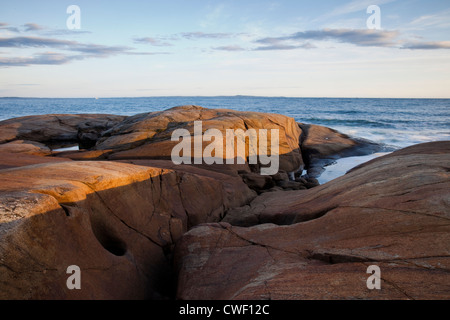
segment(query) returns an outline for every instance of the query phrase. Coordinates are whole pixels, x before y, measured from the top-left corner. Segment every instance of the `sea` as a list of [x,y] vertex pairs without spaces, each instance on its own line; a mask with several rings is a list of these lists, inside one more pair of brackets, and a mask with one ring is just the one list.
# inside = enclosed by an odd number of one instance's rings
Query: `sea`
[[[187,105],[196,105],[208,108],[223,108],[244,111],[251,111],[282,114],[293,118],[298,122],[326,126],[337,130],[350,136],[367,139],[386,146],[386,150],[394,150],[425,142],[450,140],[450,99],[407,99],[353,98],[304,98],[239,96],[193,97],[150,97],[128,98],[0,98],[0,121],[12,118],[30,115],[53,114],[111,114],[128,116],[142,113],[165,110],[176,106]],[[319,182],[324,183],[336,178],[358,164],[383,155],[389,152],[381,152],[377,154],[367,156],[346,158],[333,163],[319,179]]]

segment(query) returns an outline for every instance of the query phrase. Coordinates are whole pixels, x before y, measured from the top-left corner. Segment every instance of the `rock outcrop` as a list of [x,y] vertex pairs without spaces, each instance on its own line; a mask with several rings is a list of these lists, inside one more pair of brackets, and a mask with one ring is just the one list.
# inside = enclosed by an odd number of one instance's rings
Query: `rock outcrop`
[[[194,121],[202,121],[202,134],[210,129],[220,130],[225,140],[227,130],[241,130],[245,131],[253,129],[257,132],[261,129],[275,129],[279,130],[279,140],[280,170],[291,172],[301,171],[304,166],[299,146],[299,140],[302,132],[293,119],[282,115],[251,112],[243,112],[221,109],[208,109],[196,106],[184,106],[173,108],[165,111],[142,114],[131,117],[104,133],[102,138],[98,142],[95,149],[100,150],[110,150],[114,151],[108,156],[108,160],[139,159],[171,159],[172,150],[180,141],[171,141],[172,133],[178,129],[187,129],[193,137],[194,133]],[[248,163],[249,149],[249,140],[246,140],[246,159]],[[203,149],[210,143],[203,144]],[[223,156],[226,157],[226,152],[222,151]],[[224,149],[227,144],[223,143]],[[194,158],[194,151],[191,156]]]
[[[195,173],[179,170],[166,169],[111,162],[68,162],[64,163],[46,164],[0,171],[0,295],[0,299],[166,299],[172,297],[174,276],[170,263],[171,249],[175,242],[190,228],[200,223],[219,221],[230,206],[242,206],[256,195],[237,177],[195,168]],[[72,264],[81,268],[81,290],[69,290],[66,285],[67,276],[66,271]]]
[[[323,167],[332,159],[345,154],[367,153],[374,152],[377,145],[365,141],[357,140],[325,127],[295,123],[294,119],[281,115],[218,109],[208,109],[196,106],[181,106],[158,112],[140,114],[130,117],[110,115],[48,115],[23,117],[0,122],[0,149],[7,148],[6,152],[17,152],[19,143],[21,143],[21,153],[77,160],[104,160],[159,159],[170,160],[173,148],[180,142],[171,140],[173,131],[183,128],[193,134],[195,121],[202,121],[202,133],[210,129],[218,129],[226,137],[226,130],[266,130],[275,129],[279,130],[280,141],[279,146],[279,171],[290,173],[290,179],[298,181],[275,183],[276,187],[288,190],[310,188],[316,184],[300,180],[304,168],[308,170],[309,178],[317,177],[323,171]],[[247,138],[246,143],[246,165],[227,165],[237,171],[249,171],[260,172],[260,162],[248,168],[249,142]],[[254,181],[262,179],[247,175],[242,178],[249,182],[258,193],[272,189],[273,183],[267,183],[262,190],[259,184]],[[48,152],[49,147],[53,149],[65,144],[79,144],[80,151]],[[10,163],[4,163],[3,168],[9,167]],[[206,147],[210,142],[204,142],[202,148]],[[28,145],[28,151],[23,148]]]
[[298,123],[299,127],[302,129],[301,146],[304,161],[306,165],[309,177],[316,178],[320,176],[324,171],[326,166],[331,164],[337,159],[350,156],[360,156],[375,153],[381,151],[385,151],[390,152],[395,150],[391,147],[380,145],[364,139],[358,138],[353,138],[345,134],[339,132],[333,129],[317,125]]
[[[185,106],[128,117],[108,115],[56,115],[24,117],[0,122],[0,299],[373,299],[450,299],[450,223],[449,172],[450,142],[430,143],[403,149],[355,168],[341,178],[320,186],[314,177],[328,159],[377,151],[380,146],[346,136],[329,128],[295,123],[294,119],[279,115]],[[194,121],[202,121],[202,131],[217,129],[223,133],[228,129],[278,129],[280,133],[280,171],[267,177],[259,174],[260,164],[210,165],[206,164],[176,165],[170,160],[172,148],[179,142],[170,140],[175,129],[184,129],[193,134]],[[367,268],[370,264],[381,267],[382,290],[367,290]],[[81,290],[71,290],[66,286],[68,266],[81,267]],[[81,150],[56,152],[54,146],[77,143]],[[303,169],[308,169],[308,176],[302,176]]]
[[[421,299],[450,299],[450,166],[450,142],[438,142],[411,147],[372,161],[333,181],[311,190],[267,193],[257,199],[249,206],[234,211],[233,217],[228,214],[224,221],[243,223],[256,226],[249,228],[237,227],[225,222],[200,226],[185,234],[176,249],[176,261],[179,272],[177,298],[182,299]],[[365,272],[371,264],[381,267],[381,290],[369,290],[365,282],[370,275]]]
[[[52,144],[60,142],[76,142],[91,141],[93,132],[99,135],[104,131],[116,125],[125,119],[125,116],[88,114],[82,115],[60,115],[51,115],[29,116],[0,121],[0,144],[17,140],[29,140],[37,142]],[[90,136],[86,135],[91,132]]]
[[63,162],[70,161],[70,159],[47,157],[53,153],[47,146],[41,143],[32,141],[16,140],[8,143],[0,144],[0,170],[3,169],[13,168],[32,165],[35,164],[48,163]]

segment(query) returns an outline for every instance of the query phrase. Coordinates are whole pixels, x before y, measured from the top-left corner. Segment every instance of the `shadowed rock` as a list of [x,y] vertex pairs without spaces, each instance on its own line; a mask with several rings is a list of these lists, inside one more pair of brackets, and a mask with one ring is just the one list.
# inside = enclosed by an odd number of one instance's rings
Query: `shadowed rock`
[[[0,285],[0,299],[159,299],[172,297],[173,291],[173,275],[170,265],[171,246],[190,228],[200,223],[219,221],[232,205],[241,206],[253,198],[255,194],[238,178],[208,171],[196,169],[196,173],[110,162],[68,162],[40,165],[0,171]],[[81,290],[70,290],[66,287],[67,267],[77,265],[81,270]],[[239,197],[230,191],[239,191]]]
[[353,138],[337,131],[333,129],[321,126],[299,123],[299,126],[302,130],[301,144],[303,157],[309,177],[316,178],[322,174],[326,166],[331,164],[337,159],[352,156],[361,156],[375,153],[382,150],[387,151],[394,151],[394,149],[360,138]]
[[85,114],[86,115],[47,115],[29,116],[0,121],[0,143],[4,143],[16,140],[28,140],[45,143],[72,142],[79,142],[79,132],[81,137],[89,129],[90,133],[95,132],[99,133],[112,127],[125,119],[126,116]]

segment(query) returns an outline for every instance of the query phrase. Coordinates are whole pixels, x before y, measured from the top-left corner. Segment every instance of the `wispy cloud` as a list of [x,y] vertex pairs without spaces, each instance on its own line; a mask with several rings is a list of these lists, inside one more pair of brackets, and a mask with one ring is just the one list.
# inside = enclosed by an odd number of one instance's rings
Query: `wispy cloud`
[[172,46],[172,44],[168,42],[165,42],[159,39],[150,37],[143,37],[141,38],[135,38],[133,39],[134,43],[139,44],[148,44],[154,46]]
[[[391,47],[396,45],[396,39],[399,34],[397,31],[386,31],[362,29],[325,29],[321,30],[311,30],[298,32],[287,36],[263,38],[255,41],[257,43],[272,46],[280,46],[281,48],[284,46],[291,47],[299,46],[303,48],[304,44],[298,45],[290,44],[290,42],[310,40],[322,41],[329,40],[346,43],[349,43],[360,46],[368,46]],[[310,44],[307,48],[311,48]]]
[[409,23],[406,27],[406,29],[411,30],[422,30],[430,28],[446,28],[450,27],[450,10],[447,10],[433,14],[423,15],[415,19]]
[[420,50],[427,50],[446,49],[450,49],[450,41],[439,41],[435,42],[419,42],[407,43],[402,46],[403,49]]
[[123,46],[109,46],[94,44],[85,44],[73,41],[57,39],[27,36],[23,37],[0,38],[0,47],[19,48],[57,48],[66,50],[98,56],[106,56],[128,52],[134,48]]
[[438,41],[432,42],[402,39],[399,31],[356,29],[323,29],[321,30],[312,30],[299,32],[285,36],[275,37],[269,37],[256,40],[255,43],[263,45],[253,50],[263,51],[261,50],[283,50],[306,49],[312,49],[316,47],[311,41],[331,41],[350,44],[365,47],[378,47],[404,49],[417,50],[427,50],[450,49],[450,41]]
[[19,33],[20,31],[17,27],[13,27],[9,25],[10,24],[4,22],[0,22],[0,30],[4,30],[16,33]]
[[35,23],[28,23],[23,26],[25,31],[27,32],[32,31],[37,31],[45,29],[46,28],[42,26]]
[[211,48],[214,50],[227,51],[233,52],[242,51],[246,51],[246,49],[238,45],[226,45],[228,46],[223,46],[215,47]]
[[28,36],[21,36],[23,37],[0,38],[0,47],[26,48],[27,47],[68,47],[77,45],[77,42],[57,39],[45,38],[36,37]]
[[[40,64],[57,65],[65,64],[75,60],[83,60],[89,58],[105,58],[117,55],[145,55],[170,54],[167,52],[140,52],[134,51],[134,48],[126,46],[111,46],[96,44],[89,44],[66,40],[49,38],[45,38],[33,36],[24,36],[20,37],[0,38],[0,47],[21,49],[26,48],[46,48],[52,50],[52,52],[38,53],[30,57],[2,57],[0,60],[0,66],[24,66]],[[62,52],[54,52],[54,50],[61,50],[71,52],[70,54]]]
[[317,47],[308,42],[303,44],[298,45],[278,44],[274,44],[265,46],[261,46],[254,49],[252,50],[255,51],[266,51],[281,50],[285,50],[304,49],[312,49]]
[[[200,40],[217,40],[235,38],[243,33],[235,34],[237,33],[207,33],[199,31],[194,31],[192,32],[186,32],[168,35],[163,36],[141,37],[136,37],[132,39],[135,44],[145,44],[153,46],[161,47],[165,47],[174,46],[172,42],[176,42],[184,39],[185,40],[193,41]],[[223,47],[222,49],[226,50],[227,48]]]
[[180,34],[183,38],[192,40],[199,39],[224,39],[236,36],[236,34],[228,33],[213,33],[195,32],[185,32],[187,33],[182,33]]
[[318,19],[327,19],[329,18],[361,11],[365,11],[370,5],[381,5],[389,3],[396,1],[397,0],[354,0],[342,5],[340,5],[330,12],[327,13]]
[[209,12],[205,14],[204,19],[199,23],[202,28],[208,28],[218,23],[218,22],[223,15],[224,13],[225,6],[223,3],[212,7],[210,7]]
[[0,30],[4,30],[15,33],[31,33],[38,34],[42,36],[65,36],[69,35],[72,36],[92,33],[91,31],[85,30],[80,30],[58,29],[54,29],[43,26],[36,23],[27,23],[19,27],[11,26],[7,23],[3,22],[0,22]]
[[65,64],[74,60],[81,60],[85,57],[79,56],[72,56],[66,55],[59,53],[48,52],[46,53],[39,54],[32,57],[12,57],[6,58],[0,57],[0,67],[24,66],[35,65],[60,65]]

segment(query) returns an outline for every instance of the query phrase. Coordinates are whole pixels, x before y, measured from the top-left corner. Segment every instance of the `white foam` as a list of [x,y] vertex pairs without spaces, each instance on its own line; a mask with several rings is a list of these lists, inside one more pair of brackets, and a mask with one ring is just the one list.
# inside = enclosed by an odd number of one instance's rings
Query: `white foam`
[[327,166],[325,171],[318,179],[319,183],[323,184],[330,181],[335,179],[345,174],[350,170],[355,167],[363,163],[367,162],[371,160],[385,155],[390,153],[383,153],[378,153],[372,154],[370,155],[353,157],[349,157],[338,159],[333,165]]

